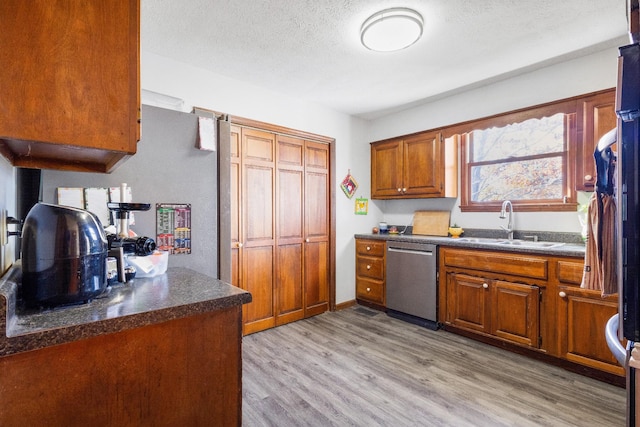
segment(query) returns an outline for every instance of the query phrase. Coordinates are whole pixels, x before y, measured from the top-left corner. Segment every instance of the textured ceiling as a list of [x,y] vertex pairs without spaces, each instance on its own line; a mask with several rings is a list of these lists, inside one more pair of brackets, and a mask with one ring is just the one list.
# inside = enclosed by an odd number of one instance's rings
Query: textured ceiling
[[[564,59],[608,48],[616,48],[626,33],[625,0],[394,0],[141,0],[141,49],[261,87],[320,104],[342,112],[366,118],[373,118],[465,88],[474,87]],[[426,27],[422,39],[408,49],[392,53],[376,53],[363,48],[359,41],[359,29],[364,20],[378,10],[400,6],[413,8],[423,15]]]

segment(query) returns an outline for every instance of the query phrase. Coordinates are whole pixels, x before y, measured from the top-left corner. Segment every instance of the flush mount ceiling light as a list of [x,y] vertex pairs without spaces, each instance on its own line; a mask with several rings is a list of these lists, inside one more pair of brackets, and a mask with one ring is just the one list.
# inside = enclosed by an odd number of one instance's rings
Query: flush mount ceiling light
[[407,8],[391,8],[376,13],[367,19],[363,24],[361,28],[361,41],[364,46],[371,50],[383,52],[388,52],[400,50],[408,47],[415,43],[421,36],[423,31],[423,19],[421,15],[414,10]]

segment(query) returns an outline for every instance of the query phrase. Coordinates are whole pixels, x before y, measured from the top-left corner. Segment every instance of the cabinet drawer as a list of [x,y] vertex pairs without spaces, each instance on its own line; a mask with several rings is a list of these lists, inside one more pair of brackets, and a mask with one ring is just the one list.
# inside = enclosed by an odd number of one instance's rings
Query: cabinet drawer
[[357,278],[356,281],[356,298],[365,300],[383,305],[384,305],[385,301],[385,294],[384,283],[365,279]]
[[580,285],[582,281],[584,266],[584,262],[558,261],[557,266],[557,278],[560,283],[565,283],[575,285]]
[[382,257],[385,253],[386,244],[384,241],[362,240],[356,240],[356,253],[360,255],[373,256],[377,256]]
[[366,257],[358,256],[356,263],[356,270],[357,276],[361,276],[368,277],[380,280],[385,280],[384,267],[385,267],[383,258]]
[[548,261],[543,258],[533,257],[515,254],[448,249],[443,252],[445,265],[460,268],[481,270],[496,273],[500,273],[537,279],[548,279]]

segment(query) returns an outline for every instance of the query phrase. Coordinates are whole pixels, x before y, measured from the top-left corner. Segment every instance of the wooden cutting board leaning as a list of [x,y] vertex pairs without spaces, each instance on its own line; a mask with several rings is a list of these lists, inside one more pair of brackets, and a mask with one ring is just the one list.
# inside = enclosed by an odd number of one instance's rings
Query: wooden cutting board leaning
[[413,234],[416,235],[444,236],[444,237],[448,236],[448,232],[450,217],[450,211],[417,211],[414,213],[413,224]]

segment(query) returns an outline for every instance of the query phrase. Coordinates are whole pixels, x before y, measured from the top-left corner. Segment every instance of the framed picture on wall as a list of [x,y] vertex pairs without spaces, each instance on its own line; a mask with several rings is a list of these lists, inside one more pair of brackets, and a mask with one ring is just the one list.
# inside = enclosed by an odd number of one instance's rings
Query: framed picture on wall
[[366,198],[356,198],[355,205],[355,214],[358,215],[367,215],[368,211],[368,199]]

